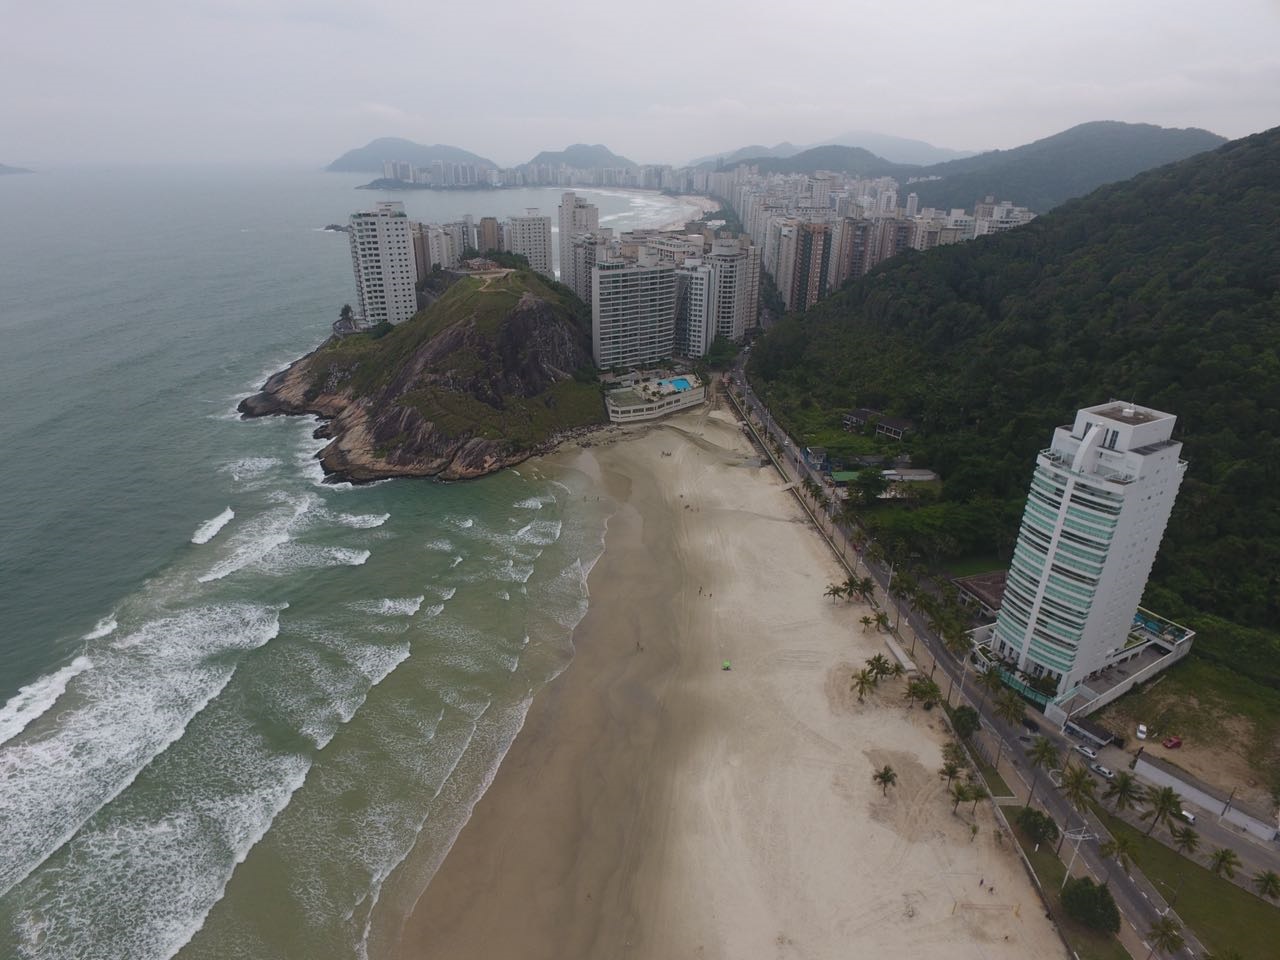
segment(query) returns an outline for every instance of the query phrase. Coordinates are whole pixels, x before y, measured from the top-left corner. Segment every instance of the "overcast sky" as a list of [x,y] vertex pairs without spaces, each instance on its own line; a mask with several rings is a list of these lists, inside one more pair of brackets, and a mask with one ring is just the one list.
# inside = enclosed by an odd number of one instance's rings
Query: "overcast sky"
[[1280,0],[1066,0],[927,0],[873,4],[855,0],[688,0],[680,3],[454,0],[0,0],[4,40],[0,71],[0,162],[38,164],[94,162],[253,161],[323,165],[349,148],[386,135],[462,146],[506,166],[573,142],[601,142],[638,162],[676,162],[753,143],[818,142],[850,129],[874,130],[961,149],[1009,148],[1093,119],[1204,127],[1232,139],[1280,124]]

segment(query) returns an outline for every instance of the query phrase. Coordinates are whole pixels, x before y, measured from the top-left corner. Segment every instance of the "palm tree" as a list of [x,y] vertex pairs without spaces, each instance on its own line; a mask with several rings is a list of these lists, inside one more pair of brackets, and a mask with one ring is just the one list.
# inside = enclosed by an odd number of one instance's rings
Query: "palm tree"
[[949,788],[949,794],[953,801],[953,814],[957,813],[959,803],[968,801],[971,797],[971,788],[969,784],[960,781],[956,781],[951,784]]
[[1059,750],[1053,743],[1043,736],[1037,736],[1028,754],[1029,759],[1036,770],[1026,806],[1030,806],[1033,799],[1041,768],[1054,768],[1059,762]]
[[1149,794],[1147,800],[1150,805],[1150,809],[1140,816],[1144,819],[1150,818],[1152,822],[1145,835],[1150,836],[1155,826],[1159,823],[1171,824],[1172,818],[1178,815],[1182,808],[1182,801],[1179,795],[1170,787],[1163,787]]
[[1280,874],[1273,870],[1265,870],[1254,875],[1252,881],[1260,896],[1270,899],[1280,898]]
[[878,628],[888,630],[890,625],[890,621],[887,613],[883,611],[879,611],[873,616]]
[[1147,960],[1154,956],[1156,949],[1172,953],[1181,949],[1185,942],[1180,926],[1172,916],[1165,914],[1151,926],[1147,934],[1147,939],[1152,944]]
[[887,764],[881,769],[876,771],[873,775],[873,781],[881,785],[884,795],[887,796],[887,790],[889,786],[896,784],[897,778],[897,773]]
[[824,592],[824,596],[834,599],[845,597],[845,588],[841,585],[830,582]]
[[345,325],[350,325],[354,319],[352,307],[348,304],[344,304],[340,311],[339,321]]
[[900,661],[895,660],[890,664],[887,675],[895,679],[900,677],[907,671]]
[[1234,879],[1236,870],[1241,864],[1240,857],[1234,849],[1227,847],[1223,847],[1214,851],[1210,858],[1210,868],[1215,875],[1224,875],[1229,879]]
[[1176,848],[1180,853],[1189,856],[1195,852],[1199,844],[1199,834],[1190,826],[1182,828],[1171,828],[1171,834]]
[[978,783],[972,783],[969,785],[970,793],[968,799],[973,801],[972,813],[976,814],[976,810],[977,802],[985,798],[989,795],[985,787]]
[[[1118,835],[1100,845],[1099,851],[1104,858],[1113,859],[1121,868],[1123,872],[1127,873],[1137,854],[1137,843],[1130,835]],[[1107,883],[1111,874],[1111,870],[1109,866],[1103,884]]]
[[998,717],[1013,726],[1019,724],[1025,715],[1025,704],[1016,692],[1010,689],[1006,689],[995,702],[995,712]]
[[954,779],[961,771],[961,766],[953,760],[946,760],[939,771],[939,775],[947,778],[948,788]]
[[876,622],[874,618],[869,615],[864,615],[860,618],[860,622],[864,628],[864,632],[868,630]]
[[1113,808],[1117,813],[1145,802],[1146,796],[1146,790],[1132,773],[1125,771],[1117,773],[1115,779],[1108,785],[1103,794],[1103,800],[1114,800]]
[[[1068,762],[1063,771],[1061,790],[1071,806],[1083,815],[1084,804],[1093,798],[1096,787],[1096,781],[1084,766]],[[1066,832],[1064,832],[1058,846],[1059,852]]]
[[892,670],[889,660],[884,654],[876,654],[866,660],[866,664],[877,680],[891,674]]
[[[976,681],[983,692],[981,707],[985,707],[987,695],[997,693],[1003,686],[1003,678],[1001,669],[998,664],[990,663],[979,673]],[[1010,722],[1017,722],[1016,719]]]
[[857,693],[859,702],[863,702],[865,694],[874,690],[878,683],[878,677],[868,668],[864,668],[853,675],[853,688]]

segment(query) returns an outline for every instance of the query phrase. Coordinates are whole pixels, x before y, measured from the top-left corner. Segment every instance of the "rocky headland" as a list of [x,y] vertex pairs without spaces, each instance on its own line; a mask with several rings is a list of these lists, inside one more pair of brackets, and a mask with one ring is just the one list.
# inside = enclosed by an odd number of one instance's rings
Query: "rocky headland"
[[331,339],[269,378],[259,392],[243,400],[238,408],[245,418],[273,415],[313,415],[324,419],[315,436],[330,440],[318,456],[329,479],[366,482],[393,477],[432,477],[449,480],[479,477],[550,449],[562,437],[606,421],[603,399],[591,371],[590,324],[584,305],[566,289],[528,271],[499,270],[455,281],[436,301],[404,324]]

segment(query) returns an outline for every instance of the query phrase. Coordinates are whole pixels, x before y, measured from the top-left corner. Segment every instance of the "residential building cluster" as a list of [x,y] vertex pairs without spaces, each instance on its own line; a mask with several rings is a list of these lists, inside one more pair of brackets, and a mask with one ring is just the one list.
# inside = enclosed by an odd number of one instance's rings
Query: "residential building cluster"
[[741,165],[731,171],[714,172],[708,176],[707,191],[728,204],[738,216],[753,244],[762,250],[762,266],[773,278],[786,309],[802,311],[848,280],[862,276],[878,264],[909,249],[924,250],[1006,230],[1030,221],[1035,215],[1026,208],[988,197],[973,210],[920,208],[917,194],[909,193],[902,201],[898,182],[891,178],[861,179],[833,173],[759,175],[753,167]]
[[601,368],[644,366],[675,357],[694,358],[703,356],[719,336],[739,343],[758,318],[760,261],[757,248],[745,237],[718,236],[709,231],[689,235],[676,231],[640,230],[614,235],[613,230],[599,228],[598,208],[571,192],[565,192],[559,210],[560,279],[592,307],[593,358]]
[[[675,358],[703,357],[719,336],[739,343],[759,317],[760,250],[747,238],[675,231],[641,230],[618,234],[599,227],[599,209],[572,192],[565,192],[558,213],[560,280],[592,308],[593,359],[600,368],[640,367]],[[362,325],[404,322],[416,313],[416,286],[436,268],[458,269],[467,250],[508,252],[525,256],[533,270],[555,280],[552,219],[535,209],[504,219],[465,216],[458,222],[434,224],[409,220],[400,201],[379,202],[374,210],[351,215],[349,233]]]
[[437,161],[423,167],[415,166],[409,161],[383,161],[382,178],[403,183],[439,187],[452,187],[501,186],[503,182],[499,170],[491,166]]
[[441,188],[468,187],[523,187],[527,186],[592,187],[663,190],[681,193],[707,193],[710,174],[709,170],[658,164],[633,166],[577,168],[564,164],[529,163],[510,168],[436,161],[426,166],[416,166],[408,161],[383,161],[382,179],[408,184]]

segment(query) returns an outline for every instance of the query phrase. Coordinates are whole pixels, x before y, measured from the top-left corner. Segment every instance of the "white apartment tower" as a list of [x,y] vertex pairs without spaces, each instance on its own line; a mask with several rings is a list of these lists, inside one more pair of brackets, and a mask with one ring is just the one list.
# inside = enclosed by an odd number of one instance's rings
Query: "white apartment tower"
[[578,278],[573,251],[573,237],[578,234],[597,231],[599,227],[599,209],[570,191],[564,193],[558,211],[558,233],[560,282],[575,290],[584,301],[591,299],[587,278]]
[[537,209],[529,209],[524,217],[512,217],[508,223],[505,237],[508,251],[525,256],[533,270],[551,279],[555,279],[552,261],[551,220],[549,216],[539,216]]
[[1181,443],[1171,439],[1176,417],[1168,413],[1115,400],[1078,411],[1073,425],[1056,428],[1050,447],[1039,452],[992,642],[994,651],[1033,678],[1047,675],[1056,682],[1059,697],[1088,677],[1125,657],[1133,621],[1187,465],[1179,458]]
[[715,273],[712,267],[695,258],[689,258],[675,270],[676,286],[676,313],[674,347],[675,355],[686,358],[696,358],[705,355],[714,339],[714,324],[712,314],[713,289]]
[[352,214],[349,219],[349,240],[361,314],[366,323],[399,323],[412,318],[417,308],[415,285],[417,272],[411,224],[400,201],[378,202],[374,210]]
[[592,319],[593,357],[598,367],[636,367],[669,358],[673,355],[676,311],[675,269],[672,263],[659,263],[653,255],[646,253],[636,262],[619,259],[599,260],[592,269]]

